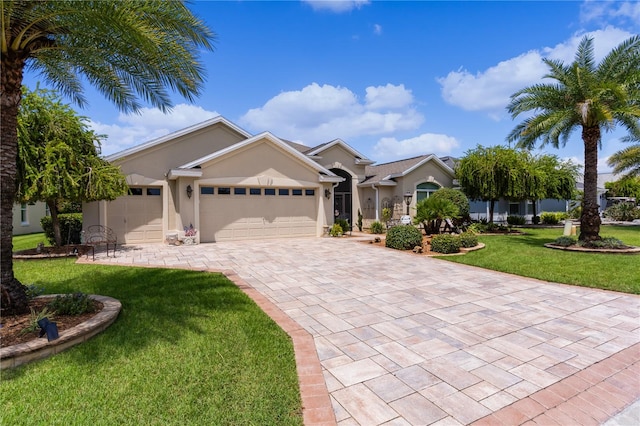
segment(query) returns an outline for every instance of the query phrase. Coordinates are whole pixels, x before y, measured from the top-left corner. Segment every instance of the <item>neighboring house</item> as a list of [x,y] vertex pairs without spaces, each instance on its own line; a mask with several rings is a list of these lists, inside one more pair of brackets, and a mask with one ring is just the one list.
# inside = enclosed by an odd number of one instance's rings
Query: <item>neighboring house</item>
[[[494,222],[500,223],[507,222],[508,215],[514,215],[523,216],[530,223],[532,220],[534,210],[532,201],[512,201],[501,199],[495,203],[494,210]],[[542,199],[536,201],[536,212],[538,216],[543,212],[569,212],[577,201],[570,200]],[[470,215],[473,220],[488,219],[489,215],[489,203],[482,201],[470,201]],[[606,207],[606,190],[603,184],[601,188],[599,180],[598,189],[598,203],[601,214]],[[576,190],[583,191],[583,182],[576,182]]]
[[83,204],[83,227],[101,224],[110,227],[117,235],[119,242],[129,243],[161,242],[192,224],[197,230],[198,242],[325,235],[337,216],[354,224],[360,209],[367,224],[381,218],[382,207],[391,207],[396,218],[405,213],[404,194],[411,194],[411,206],[440,187],[452,187],[454,176],[451,158],[428,155],[377,165],[339,139],[312,148],[281,139],[268,132],[252,135],[222,117],[218,117],[107,157],[108,161],[120,166],[130,187],[129,194],[110,202],[104,201]]
[[37,202],[35,203],[15,203],[13,209],[13,235],[20,235],[43,232],[40,221],[42,217],[50,215],[45,202]]

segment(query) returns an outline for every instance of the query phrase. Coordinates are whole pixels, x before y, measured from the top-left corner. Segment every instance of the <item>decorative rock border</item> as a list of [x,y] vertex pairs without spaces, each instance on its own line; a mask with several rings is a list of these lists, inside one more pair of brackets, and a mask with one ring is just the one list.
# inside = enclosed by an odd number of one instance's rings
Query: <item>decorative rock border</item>
[[589,253],[598,253],[621,254],[636,254],[640,253],[640,247],[633,246],[625,249],[594,248],[587,248],[575,246],[568,246],[568,247],[556,245],[551,243],[545,243],[544,246],[552,249],[569,251]]
[[[60,332],[58,339],[50,342],[43,338],[24,343],[2,348],[0,348],[0,370],[16,367],[35,360],[42,359],[61,352],[85,341],[109,327],[117,318],[121,309],[121,302],[111,297],[96,295],[88,295],[93,299],[103,304],[103,309],[90,319],[74,327]],[[46,295],[49,297],[54,295]]]

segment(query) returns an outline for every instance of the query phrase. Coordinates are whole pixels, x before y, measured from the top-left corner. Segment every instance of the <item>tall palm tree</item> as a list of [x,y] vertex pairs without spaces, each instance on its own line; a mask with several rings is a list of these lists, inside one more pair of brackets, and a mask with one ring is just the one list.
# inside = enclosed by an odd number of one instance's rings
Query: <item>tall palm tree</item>
[[640,177],[640,144],[635,144],[619,151],[608,158],[608,165],[613,167],[613,173],[618,174],[625,173],[624,177],[633,177],[637,176]]
[[557,60],[543,59],[551,71],[544,77],[556,80],[551,84],[537,84],[523,89],[513,94],[507,108],[513,118],[522,113],[533,111],[534,115],[526,119],[512,130],[506,139],[510,142],[517,141],[520,147],[533,148],[540,138],[542,145],[550,144],[555,147],[564,146],[575,129],[581,129],[584,148],[584,196],[579,240],[588,242],[600,239],[599,231],[601,222],[597,202],[597,179],[598,149],[601,144],[601,130],[610,131],[617,126],[623,126],[629,133],[629,137],[635,139],[640,136],[640,36],[633,36],[612,50],[599,64],[595,64],[593,39],[585,35],[579,44],[573,64],[567,65]]
[[201,49],[212,50],[213,32],[180,1],[131,0],[91,1],[54,0],[48,1],[0,0],[1,29],[0,38],[1,67],[0,74],[0,176],[1,184],[0,207],[0,282],[3,312],[24,312],[27,308],[25,287],[14,277],[12,259],[12,212],[16,191],[17,121],[24,70],[29,69],[38,72],[58,90],[81,106],[86,105],[82,81],[86,80],[124,112],[136,112],[142,105],[139,98],[165,111],[171,106],[170,92],[176,92],[191,101],[199,94],[203,81],[204,69],[198,58]]

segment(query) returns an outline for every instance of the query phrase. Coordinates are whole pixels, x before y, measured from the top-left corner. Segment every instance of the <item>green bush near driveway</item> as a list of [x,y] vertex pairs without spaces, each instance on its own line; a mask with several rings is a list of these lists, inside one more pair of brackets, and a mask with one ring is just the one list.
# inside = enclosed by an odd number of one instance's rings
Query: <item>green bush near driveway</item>
[[258,306],[230,281],[220,274],[180,270],[75,264],[75,259],[15,261],[14,274],[24,283],[45,287],[47,293],[68,294],[78,292],[111,296],[121,301],[123,306],[117,321],[102,333],[82,344],[47,359],[2,372],[0,384],[0,425],[48,424],[189,425],[257,424],[302,425],[301,406],[294,354],[290,338]]
[[[553,242],[563,234],[560,228],[522,228],[526,235],[479,235],[479,240],[487,246],[482,250],[471,252],[463,256],[441,257],[445,260],[538,279],[546,281],[598,288],[640,295],[640,254],[618,254],[573,252],[549,249],[543,244]],[[600,235],[604,237],[614,237],[628,245],[640,246],[640,226],[601,226]]]
[[387,232],[384,246],[400,250],[410,250],[418,246],[422,246],[422,231],[410,225],[398,225],[390,228]]

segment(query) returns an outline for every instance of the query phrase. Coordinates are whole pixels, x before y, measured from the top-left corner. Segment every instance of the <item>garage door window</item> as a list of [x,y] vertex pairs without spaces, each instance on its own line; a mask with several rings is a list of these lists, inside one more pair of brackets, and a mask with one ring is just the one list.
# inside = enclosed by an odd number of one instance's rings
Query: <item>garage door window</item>
[[305,191],[305,195],[308,196],[315,196],[315,190],[313,189],[306,189]]
[[129,190],[129,195],[138,196],[142,196],[143,194],[143,189],[141,188],[136,188],[130,187]]
[[147,188],[146,192],[147,194],[147,196],[159,196],[161,195],[161,191],[160,188]]
[[302,189],[293,189],[292,191],[292,195],[297,196],[302,196],[303,192],[302,193]]
[[269,195],[274,196],[276,195],[276,190],[273,188],[265,188],[265,195]]
[[241,188],[237,187],[239,188],[234,188],[234,195],[246,195],[246,188]]
[[289,194],[289,189],[284,189],[282,188],[278,190],[278,194],[281,196],[288,196]]
[[250,195],[261,195],[261,188],[250,188]]
[[214,195],[214,187],[200,187],[200,194],[203,195]]
[[218,195],[230,195],[231,193],[231,188],[227,187],[219,187],[218,190]]

